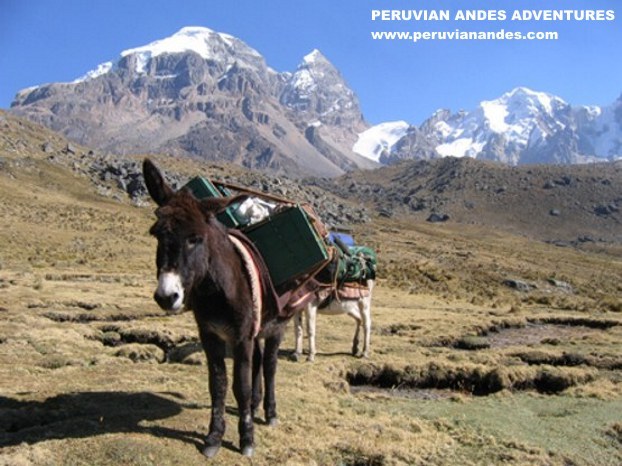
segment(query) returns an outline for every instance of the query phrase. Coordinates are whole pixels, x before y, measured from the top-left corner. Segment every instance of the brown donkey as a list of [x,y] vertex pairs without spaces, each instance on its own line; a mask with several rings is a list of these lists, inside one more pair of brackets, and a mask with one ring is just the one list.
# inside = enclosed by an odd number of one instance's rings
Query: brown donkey
[[[174,191],[164,180],[160,172],[150,160],[144,159],[143,172],[149,193],[158,206],[156,212],[157,220],[149,232],[158,239],[156,262],[158,285],[154,298],[163,310],[176,313],[184,306],[193,310],[204,351],[207,357],[209,373],[209,387],[212,405],[211,420],[203,454],[209,457],[214,456],[221,445],[225,427],[224,413],[227,382],[225,355],[227,345],[233,350],[233,391],[238,405],[239,419],[240,452],[246,456],[252,456],[254,449],[254,414],[262,399],[262,374],[265,385],[264,407],[266,424],[276,425],[275,377],[278,352],[287,318],[280,315],[277,299],[268,292],[264,281],[261,305],[257,307],[257,297],[253,290],[253,282],[244,264],[243,254],[236,247],[236,238],[231,237],[232,232],[216,219],[216,215],[233,202],[240,201],[242,197],[197,199],[187,190]],[[258,268],[266,273],[260,257]]]

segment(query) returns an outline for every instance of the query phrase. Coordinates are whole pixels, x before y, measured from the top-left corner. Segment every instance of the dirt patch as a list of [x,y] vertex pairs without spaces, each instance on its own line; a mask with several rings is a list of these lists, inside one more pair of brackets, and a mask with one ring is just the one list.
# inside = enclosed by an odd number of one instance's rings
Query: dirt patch
[[103,322],[126,321],[141,319],[145,317],[155,316],[158,314],[146,315],[129,315],[126,313],[113,313],[109,314],[101,313],[93,314],[95,313],[66,312],[58,311],[51,311],[43,314],[43,316],[55,322],[62,323],[68,322],[75,323],[80,323],[84,324],[94,322]]
[[341,458],[340,464],[344,466],[384,466],[387,462],[384,456],[380,454],[367,452],[359,448],[350,446],[342,446],[338,448]]
[[612,320],[577,318],[563,318],[555,317],[542,319],[532,319],[523,324],[498,326],[496,325],[480,331],[476,334],[466,335],[456,340],[447,339],[439,342],[438,346],[452,346],[453,348],[466,350],[499,349],[516,346],[558,345],[564,342],[576,341],[588,339],[593,337],[598,338],[600,332],[618,325],[618,321]]

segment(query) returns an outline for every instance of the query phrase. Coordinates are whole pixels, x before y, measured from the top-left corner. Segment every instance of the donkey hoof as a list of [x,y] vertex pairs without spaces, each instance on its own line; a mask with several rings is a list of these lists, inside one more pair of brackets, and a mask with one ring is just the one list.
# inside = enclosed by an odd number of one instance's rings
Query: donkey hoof
[[217,446],[209,446],[204,448],[202,452],[202,454],[208,458],[213,458],[217,453],[219,451],[220,445],[215,445]]
[[290,359],[291,361],[296,362],[300,361],[301,354],[296,352],[292,353],[291,352]]
[[315,360],[315,356],[313,355],[309,355],[306,360],[307,360],[307,362],[313,363]]
[[241,451],[242,455],[246,457],[252,457],[254,453],[254,447],[251,445],[250,445],[242,448]]
[[278,426],[279,422],[277,417],[271,417],[266,419],[266,424],[270,427],[274,427]]

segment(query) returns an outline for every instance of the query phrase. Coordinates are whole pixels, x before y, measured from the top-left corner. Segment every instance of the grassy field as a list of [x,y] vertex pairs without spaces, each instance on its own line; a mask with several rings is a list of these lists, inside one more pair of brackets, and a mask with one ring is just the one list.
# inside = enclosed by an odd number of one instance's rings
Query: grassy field
[[616,244],[587,244],[581,249],[560,247],[472,226],[421,224],[378,219],[353,231],[360,242],[376,247],[380,256],[379,281],[373,301],[372,357],[362,361],[348,355],[355,324],[345,316],[318,318],[318,355],[314,364],[292,362],[293,329],[289,328],[280,357],[277,389],[280,425],[273,429],[259,423],[256,430],[257,452],[251,463],[238,454],[235,403],[229,393],[226,444],[215,460],[209,461],[198,452],[209,421],[207,373],[191,315],[165,316],[153,302],[155,241],[147,235],[153,211],[98,196],[89,182],[41,159],[6,158],[0,174],[0,377],[0,465],[188,465],[201,464],[312,465],[473,464],[612,465],[622,463],[622,249]]

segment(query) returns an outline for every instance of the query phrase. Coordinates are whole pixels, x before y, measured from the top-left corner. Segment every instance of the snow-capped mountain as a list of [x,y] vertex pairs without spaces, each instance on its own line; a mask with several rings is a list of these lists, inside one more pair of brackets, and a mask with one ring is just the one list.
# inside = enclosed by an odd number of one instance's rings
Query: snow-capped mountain
[[[357,96],[349,87],[338,70],[319,50],[315,49],[304,57],[294,73],[290,74],[280,95],[280,103],[300,118],[305,126],[305,137],[329,159],[334,159],[333,147],[352,158],[346,168],[353,168],[357,167],[370,168],[374,166],[364,157],[360,157],[352,148],[359,132],[369,128],[363,119]],[[331,141],[330,148],[324,143],[327,138]]]
[[585,152],[592,153],[598,158],[609,159],[618,159],[622,158],[622,95],[613,104],[603,107],[584,107],[577,109],[575,116],[581,129],[581,137],[579,142],[582,148]]
[[[264,65],[262,56],[256,51],[237,38],[227,34],[216,32],[208,28],[200,27],[185,27],[171,36],[143,46],[125,50],[120,53],[120,58],[131,57],[134,64],[133,71],[139,74],[144,74],[148,73],[147,67],[153,58],[166,54],[182,54],[188,52],[194,52],[206,60],[212,60],[227,64],[231,67],[238,59],[247,64],[254,64],[254,68],[260,68]],[[85,81],[96,78],[111,71],[117,63],[111,61],[100,64],[97,68],[86,73],[83,77],[76,79],[73,83]]]
[[96,67],[71,83],[54,83],[18,92],[10,111],[41,123],[80,143],[102,150],[117,152],[161,152],[235,162],[246,166],[296,174],[333,176],[358,166],[370,166],[370,162],[351,151],[358,133],[368,127],[362,116],[357,99],[334,66],[317,49],[307,55],[295,72],[278,72],[269,67],[260,53],[237,38],[202,27],[185,27],[173,35],[146,45],[122,51],[117,58]]
[[349,89],[338,70],[331,64],[321,52],[316,49],[304,57],[287,83],[281,95],[280,100],[282,104],[299,112],[304,112],[316,118],[321,123],[332,123],[337,118],[343,118],[344,113],[352,112],[353,119],[360,119],[360,111],[358,101],[353,91]]
[[[405,158],[466,157],[498,161],[512,165],[531,163],[548,163],[563,164],[610,160],[622,158],[622,98],[609,107],[573,107],[557,96],[519,86],[496,99],[482,102],[473,111],[452,113],[448,110],[439,110],[419,127],[410,126],[399,139],[388,145],[384,145],[385,157],[378,160],[383,163],[391,163]],[[359,135],[370,146],[383,143],[382,131],[386,124],[380,124]],[[376,159],[374,154],[365,153],[368,158]],[[357,152],[358,145],[352,149]],[[366,140],[370,136],[374,141]]]
[[464,114],[462,118],[456,119],[449,118],[438,121],[433,125],[435,135],[441,143],[435,147],[440,156],[492,158],[513,165],[519,164],[521,155],[526,149],[543,144],[548,137],[570,125],[570,106],[561,99],[542,92],[535,92],[525,88],[516,88],[497,99],[489,101],[483,101],[474,111]]
[[513,165],[529,163],[579,163],[622,158],[622,97],[607,107],[572,106],[554,95],[519,87],[493,100],[483,101],[472,111],[439,110],[420,126],[410,126],[402,121],[386,123],[370,128],[363,118],[358,99],[334,65],[318,49],[306,54],[294,72],[278,72],[269,67],[261,54],[238,38],[202,27],[186,27],[169,37],[122,51],[116,59],[101,64],[72,82],[49,84],[19,91],[10,111],[43,124],[75,141],[104,151],[141,153],[158,152],[234,162],[248,167],[287,172],[294,175],[334,176],[354,168],[371,168],[405,159],[428,159],[450,156],[494,160]]

